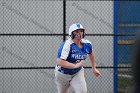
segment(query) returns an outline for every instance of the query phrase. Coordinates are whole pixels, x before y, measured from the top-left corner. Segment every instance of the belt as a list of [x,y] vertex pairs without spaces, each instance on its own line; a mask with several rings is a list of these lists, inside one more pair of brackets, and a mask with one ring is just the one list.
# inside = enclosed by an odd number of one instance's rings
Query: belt
[[80,71],[72,72],[65,72],[59,69],[58,70],[58,71],[64,74],[71,75],[73,75],[77,73],[78,72]]

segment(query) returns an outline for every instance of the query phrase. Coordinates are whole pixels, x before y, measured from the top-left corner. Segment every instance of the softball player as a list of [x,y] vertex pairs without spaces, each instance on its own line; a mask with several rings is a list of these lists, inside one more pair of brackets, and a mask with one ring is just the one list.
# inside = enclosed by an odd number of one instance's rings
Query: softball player
[[87,57],[88,54],[91,61],[92,69],[95,75],[97,76],[101,76],[101,73],[96,69],[96,65],[95,60],[94,61],[95,56],[92,50],[92,45],[90,41],[83,39],[85,36],[85,30],[81,24],[77,23],[72,25],[71,25],[69,29],[69,34],[71,37],[71,38],[62,43],[59,49],[58,48],[58,53],[57,64],[55,70],[55,80],[57,87],[58,93],[67,93],[69,87],[71,86],[75,92],[76,93],[86,93],[87,91],[87,86],[85,80],[84,74],[84,70],[83,66],[85,63],[85,61],[84,61]]

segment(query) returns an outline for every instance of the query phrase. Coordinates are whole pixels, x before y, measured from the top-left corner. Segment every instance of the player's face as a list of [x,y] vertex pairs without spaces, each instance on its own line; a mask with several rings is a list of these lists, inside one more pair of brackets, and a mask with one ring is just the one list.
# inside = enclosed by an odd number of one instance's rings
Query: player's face
[[80,39],[80,41],[83,37],[83,34],[84,30],[80,29],[77,30],[73,32],[75,36],[75,38]]

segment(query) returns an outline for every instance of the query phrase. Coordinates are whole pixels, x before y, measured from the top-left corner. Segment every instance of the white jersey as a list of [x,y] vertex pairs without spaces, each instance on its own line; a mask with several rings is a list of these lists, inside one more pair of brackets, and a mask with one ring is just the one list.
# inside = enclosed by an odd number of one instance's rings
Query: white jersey
[[[76,63],[82,60],[85,60],[87,58],[87,54],[91,54],[92,52],[92,45],[90,41],[83,39],[82,40],[82,48],[78,47],[71,39],[69,39],[67,40],[61,44],[60,48],[58,50],[58,55],[57,57],[65,60],[71,63]],[[70,69],[62,67],[61,67],[58,69],[62,72],[67,73],[75,73],[79,71],[82,67],[81,67],[74,69]]]

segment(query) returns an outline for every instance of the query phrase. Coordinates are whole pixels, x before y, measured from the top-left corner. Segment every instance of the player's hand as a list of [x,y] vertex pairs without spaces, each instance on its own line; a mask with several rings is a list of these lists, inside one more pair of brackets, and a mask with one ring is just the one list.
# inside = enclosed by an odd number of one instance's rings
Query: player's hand
[[78,68],[84,65],[85,63],[84,59],[83,61],[82,59],[81,61],[75,64],[75,68]]
[[95,68],[94,70],[93,68],[93,71],[95,75],[95,76],[100,77],[98,76],[102,76],[100,71],[99,70]]

